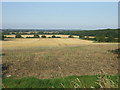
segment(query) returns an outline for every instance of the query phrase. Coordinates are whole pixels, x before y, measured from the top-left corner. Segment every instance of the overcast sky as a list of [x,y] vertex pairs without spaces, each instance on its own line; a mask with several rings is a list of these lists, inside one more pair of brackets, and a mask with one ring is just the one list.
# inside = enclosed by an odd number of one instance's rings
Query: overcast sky
[[31,28],[38,29],[50,29],[54,28],[73,29],[93,29],[112,28],[118,28],[118,3],[116,2],[4,2],[2,5],[2,28],[28,28],[33,29]]

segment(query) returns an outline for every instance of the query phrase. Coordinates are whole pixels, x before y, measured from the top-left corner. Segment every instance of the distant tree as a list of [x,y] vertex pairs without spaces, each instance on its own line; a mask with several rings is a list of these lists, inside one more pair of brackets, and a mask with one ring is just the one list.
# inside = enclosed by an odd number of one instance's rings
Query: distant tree
[[52,35],[52,38],[56,38],[56,36],[54,35]]
[[103,36],[96,36],[95,39],[96,41],[101,42],[105,42],[106,40],[105,41],[105,36],[101,35]]
[[4,35],[0,35],[0,40],[4,40],[5,36]]
[[12,32],[12,34],[15,34],[15,32]]
[[84,36],[82,35],[80,36],[79,37],[79,38],[84,39]]
[[42,35],[41,38],[46,38],[46,36],[44,35]]
[[22,36],[20,34],[16,34],[15,38],[22,38]]
[[89,36],[86,36],[87,41],[89,38]]
[[33,37],[25,37],[28,38],[35,38]]
[[4,40],[4,35],[1,36],[3,37],[0,37],[1,40]]
[[120,42],[120,36],[118,36],[118,38],[117,42]]
[[74,38],[73,35],[69,35],[68,38]]
[[62,38],[59,36],[55,37],[58,38]]
[[114,37],[110,36],[108,38],[107,36],[106,42],[114,42],[115,41]]
[[39,38],[39,35],[38,34],[34,34],[34,38]]

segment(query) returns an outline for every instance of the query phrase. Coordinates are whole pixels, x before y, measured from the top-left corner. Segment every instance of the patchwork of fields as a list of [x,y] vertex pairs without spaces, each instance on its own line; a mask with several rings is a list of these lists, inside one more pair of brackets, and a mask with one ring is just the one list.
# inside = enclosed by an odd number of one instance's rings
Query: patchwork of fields
[[91,41],[83,40],[76,38],[49,38],[41,39],[43,38],[37,39],[13,39],[9,38],[8,41],[0,41],[1,44],[2,42],[2,48],[4,55],[2,58],[2,62],[7,66],[7,68],[3,73],[8,76],[15,76],[19,77],[34,76],[40,78],[50,78],[67,76],[74,75],[91,75],[102,74],[101,71],[102,70],[106,73],[111,75],[115,74],[114,75],[118,73],[118,60],[117,55],[110,51],[118,48],[118,44],[116,43],[95,43]]

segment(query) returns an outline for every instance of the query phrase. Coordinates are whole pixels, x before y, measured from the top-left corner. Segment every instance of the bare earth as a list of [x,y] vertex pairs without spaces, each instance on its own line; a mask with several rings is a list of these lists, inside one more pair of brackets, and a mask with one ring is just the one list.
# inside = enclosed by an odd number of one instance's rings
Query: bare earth
[[46,38],[44,39],[9,39],[9,41],[0,41],[1,44],[2,42],[2,49],[4,54],[5,54],[2,58],[2,62],[8,66],[7,70],[4,71],[6,75],[19,76],[17,77],[30,76],[35,76],[41,78],[49,78],[66,76],[73,75],[91,75],[100,74],[102,69],[105,73],[110,74],[117,74],[118,72],[118,60],[117,55],[110,51],[118,48],[118,44],[116,43],[93,43],[92,41],[82,40],[75,38],[54,38],[56,39],[50,38]]

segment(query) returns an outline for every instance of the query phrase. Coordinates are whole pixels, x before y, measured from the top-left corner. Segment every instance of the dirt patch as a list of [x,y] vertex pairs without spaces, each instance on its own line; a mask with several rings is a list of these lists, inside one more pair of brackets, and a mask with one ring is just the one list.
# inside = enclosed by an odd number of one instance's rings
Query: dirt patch
[[117,74],[118,72],[118,60],[117,55],[111,52],[108,51],[110,50],[114,50],[118,48],[118,45],[116,44],[86,44],[82,45],[82,44],[78,46],[66,47],[57,47],[45,48],[37,47],[29,48],[7,49],[3,48],[4,53],[6,53],[6,54],[3,58],[3,63],[11,63],[8,70],[7,71],[6,75],[19,76],[17,77],[31,76],[35,76],[39,78],[49,78],[66,76],[73,75],[93,75],[100,74],[101,72],[101,68],[105,73],[112,74]]

